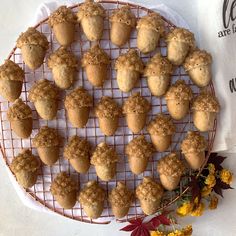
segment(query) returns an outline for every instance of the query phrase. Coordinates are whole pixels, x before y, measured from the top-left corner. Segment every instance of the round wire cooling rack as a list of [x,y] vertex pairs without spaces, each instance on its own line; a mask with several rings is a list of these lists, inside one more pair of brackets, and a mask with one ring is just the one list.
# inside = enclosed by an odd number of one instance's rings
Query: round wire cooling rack
[[[107,16],[104,23],[105,24],[103,37],[99,42],[100,46],[111,56],[110,78],[105,83],[103,88],[95,88],[90,85],[86,78],[84,70],[80,68],[77,74],[77,79],[73,87],[69,90],[60,92],[59,107],[56,120],[46,121],[39,117],[34,107],[28,100],[28,92],[35,81],[41,78],[46,78],[53,81],[51,72],[47,66],[46,61],[49,55],[59,47],[48,24],[46,19],[37,24],[35,28],[46,35],[50,44],[50,48],[47,53],[46,58],[43,64],[39,69],[32,71],[23,62],[20,50],[15,47],[10,54],[9,58],[23,68],[25,72],[25,79],[21,96],[22,100],[26,102],[32,109],[33,113],[33,129],[31,137],[27,139],[19,139],[12,131],[6,116],[10,103],[0,98],[0,103],[1,113],[0,118],[1,152],[8,168],[13,158],[24,148],[30,148],[35,155],[37,155],[36,149],[32,145],[32,140],[39,130],[40,127],[46,125],[57,129],[61,137],[63,137],[63,144],[60,148],[60,158],[55,165],[51,167],[41,164],[40,171],[37,182],[32,188],[22,190],[27,192],[35,201],[54,212],[75,220],[91,223],[104,224],[109,223],[114,217],[109,204],[108,200],[105,201],[104,210],[100,218],[96,220],[89,219],[85,214],[81,206],[78,202],[72,210],[66,210],[60,207],[51,194],[50,189],[51,182],[60,171],[66,171],[76,181],[79,189],[90,180],[97,180],[102,187],[106,190],[107,195],[116,185],[118,181],[124,181],[128,188],[134,191],[136,187],[142,180],[143,176],[151,176],[158,180],[158,175],[156,169],[157,161],[171,151],[178,151],[182,159],[179,149],[180,142],[189,130],[195,130],[192,120],[192,115],[190,111],[186,118],[180,121],[173,121],[176,124],[177,130],[172,141],[172,145],[166,152],[156,153],[150,161],[146,170],[143,174],[136,176],[130,171],[127,159],[125,155],[125,145],[136,136],[129,130],[123,117],[120,120],[119,127],[114,136],[104,136],[99,129],[98,121],[93,110],[90,114],[89,120],[85,128],[79,129],[72,127],[67,118],[63,103],[65,95],[77,86],[84,86],[93,97],[93,106],[97,103],[102,96],[111,96],[121,105],[132,93],[139,92],[151,102],[152,106],[152,110],[148,116],[148,122],[155,117],[157,113],[168,113],[164,98],[153,97],[149,91],[145,78],[142,78],[138,87],[134,88],[131,93],[122,93],[117,85],[114,67],[115,60],[120,54],[125,52],[130,48],[136,48],[136,31],[132,32],[130,40],[126,45],[121,48],[117,47],[110,42],[109,29],[110,25],[108,19],[112,11],[124,5],[129,5],[133,13],[139,18],[153,11],[143,7],[128,3],[116,1],[99,1],[106,10]],[[95,169],[91,166],[87,174],[78,174],[63,157],[63,148],[69,137],[76,134],[87,139],[94,147],[101,142],[104,141],[110,145],[114,146],[120,157],[115,178],[108,182],[101,181],[96,175]],[[69,49],[81,59],[83,53],[91,47],[92,43],[88,41],[77,25],[76,34],[76,40]],[[181,197],[188,189],[181,181],[180,186],[179,193],[171,192],[166,192],[161,203],[160,210],[165,208],[171,205]],[[182,67],[177,68],[172,76],[172,83],[179,79],[185,80],[193,90],[196,96],[200,91],[190,80]],[[136,199],[131,206],[128,215],[119,221],[123,222],[143,215],[139,202]],[[142,60],[146,62],[158,51],[165,56],[166,54],[166,44],[162,38],[155,52],[146,55],[139,53]],[[208,150],[206,163],[213,145],[216,130],[216,120],[213,129],[204,135],[208,142]],[[164,18],[166,32],[175,27],[171,22]],[[150,138],[145,128],[141,133],[150,141]],[[211,83],[207,89],[214,94],[214,88]],[[80,4],[70,7],[76,13]]]

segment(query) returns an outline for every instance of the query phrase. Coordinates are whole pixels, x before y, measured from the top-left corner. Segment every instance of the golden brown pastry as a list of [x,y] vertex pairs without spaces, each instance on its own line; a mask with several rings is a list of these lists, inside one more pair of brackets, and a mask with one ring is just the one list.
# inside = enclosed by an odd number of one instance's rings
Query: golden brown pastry
[[5,63],[0,66],[0,95],[8,101],[13,102],[20,96],[22,88],[23,81],[25,76],[23,71],[22,68],[15,63],[10,60],[5,60]]
[[157,166],[157,171],[159,172],[160,178],[161,183],[164,188],[170,191],[171,191],[177,188],[180,182],[180,179],[183,174],[185,170],[185,167],[183,161],[179,159],[178,155],[175,153],[169,153],[171,154],[167,155],[159,160]]
[[95,166],[95,168],[97,175],[100,179],[104,181],[108,181],[115,177],[116,171],[116,164],[118,161],[118,156],[116,152],[113,148],[109,146],[104,142],[101,142],[96,148],[92,155],[90,163]]
[[140,93],[135,93],[126,100],[123,105],[123,115],[124,113],[126,117],[126,121],[129,128],[135,134],[140,132],[144,127],[146,123],[147,114],[151,109],[151,105],[148,100],[141,96]]
[[164,191],[164,190],[160,183],[155,182],[151,177],[144,177],[143,180],[143,182],[138,185],[136,189],[136,195],[140,202],[143,212],[147,215],[151,215],[157,212],[157,211],[160,206],[161,199],[163,195]]
[[40,79],[33,85],[29,91],[29,100],[34,103],[34,105],[39,115],[42,119],[48,120],[52,120],[56,117],[58,105],[58,100],[57,102],[58,95],[58,91],[54,85],[48,80],[44,79]]
[[113,135],[116,131],[118,127],[119,119],[119,118],[121,115],[121,109],[114,99],[110,98],[112,97],[103,96],[100,101],[97,105],[95,109],[95,113],[98,118],[100,128],[103,133],[108,136]]
[[61,207],[65,209],[72,209],[76,203],[77,193],[76,184],[74,180],[69,176],[68,176],[66,172],[59,172],[56,177],[53,181],[51,185],[50,190],[52,194]]
[[47,126],[42,126],[36,136],[34,137],[33,142],[33,146],[36,147],[40,158],[42,162],[46,165],[52,166],[59,158],[59,148],[60,138],[56,130]]
[[61,6],[49,16],[48,23],[50,27],[51,27],[56,38],[59,44],[63,46],[67,46],[71,44],[74,40],[75,36],[75,26],[77,21],[77,17],[76,16],[71,9],[66,7],[67,6]]
[[37,181],[39,166],[40,166],[39,162],[29,149],[24,149],[14,158],[10,166],[10,168],[15,175],[18,182],[21,186],[25,188],[29,188],[33,186]]
[[63,47],[58,48],[53,54],[51,54],[48,60],[48,66],[52,71],[53,78],[57,86],[62,89],[68,89],[72,85],[75,80],[76,74],[76,70],[78,66],[78,61],[76,57],[73,53],[69,51],[65,48]]
[[183,28],[175,28],[175,29],[168,33],[166,40],[167,44],[167,56],[170,62],[175,65],[177,66],[182,65],[186,57],[191,50],[195,48],[195,41],[194,34],[188,30]]
[[147,127],[147,130],[151,137],[152,142],[157,151],[162,152],[166,151],[170,146],[171,145],[172,137],[175,132],[176,128],[173,122],[169,116],[162,114],[158,114],[155,118],[155,119],[150,122]]
[[99,87],[103,86],[105,80],[107,80],[108,76],[108,66],[110,63],[110,59],[106,52],[101,48],[100,49],[99,45],[96,45],[92,47],[83,55],[82,61],[82,65],[85,69],[88,81],[95,87]]
[[105,190],[101,187],[98,185],[96,181],[89,181],[86,185],[81,191],[79,195],[78,199],[83,208],[83,209],[88,217],[92,219],[96,219],[101,216],[102,213],[104,208],[105,192]]
[[21,138],[27,138],[31,135],[33,122],[32,115],[32,111],[30,107],[26,104],[19,98],[20,99],[15,100],[15,101],[12,106],[8,109],[7,114],[7,118],[10,122],[11,126],[11,128],[16,134],[18,136]]
[[64,157],[69,160],[69,161],[72,166],[78,173],[82,173],[83,174],[87,172],[90,166],[90,145],[87,140],[81,138],[75,135],[75,136],[70,137],[69,141],[64,150]]
[[129,41],[132,29],[135,27],[136,23],[136,18],[134,14],[131,11],[129,6],[125,6],[113,11],[109,19],[111,23],[110,38],[112,43],[120,47],[125,44]]
[[193,97],[193,93],[190,87],[190,86],[187,85],[184,80],[178,80],[176,83],[171,86],[165,95],[165,98],[167,103],[167,107],[170,114],[172,118],[176,120],[180,120],[184,118],[187,114],[189,112],[189,108],[190,102],[191,101]]
[[71,122],[73,126],[79,128],[83,128],[87,123],[89,116],[90,108],[92,105],[92,98],[89,94],[84,88],[80,87],[79,87],[68,94],[65,99],[65,107],[67,111],[69,121]]
[[158,13],[153,12],[145,16],[144,16],[138,21],[137,26],[138,33],[137,38],[137,46],[139,50],[143,53],[148,53],[154,51],[158,45],[160,37],[163,35],[164,31],[164,23],[161,17]]
[[117,59],[115,63],[115,68],[117,71],[117,81],[119,89],[124,92],[128,92],[133,89],[140,78],[140,76],[143,72],[144,67],[143,63],[136,50],[134,49],[130,49],[127,53],[123,54],[120,55]]
[[49,41],[48,43],[47,39],[43,33],[41,33],[31,26],[27,31],[21,34],[17,40],[17,47],[21,49],[22,56],[25,63],[30,69],[34,70],[40,67],[43,63],[46,52],[49,46]]
[[193,121],[196,128],[202,132],[205,132],[210,130],[213,128],[217,113],[220,111],[220,106],[217,98],[212,94],[208,92],[203,92],[195,98],[192,106],[193,114]]
[[187,135],[181,144],[181,150],[184,155],[184,156],[190,167],[194,170],[200,169],[205,160],[205,151],[207,147],[207,143],[204,137],[200,135],[200,133],[196,131],[189,131],[187,134]]
[[84,33],[88,39],[88,40],[93,41],[99,40],[102,38],[104,26],[105,10],[102,6],[102,5],[98,3],[93,0],[85,0],[85,2],[79,6],[79,10],[77,14],[78,20],[81,24]]

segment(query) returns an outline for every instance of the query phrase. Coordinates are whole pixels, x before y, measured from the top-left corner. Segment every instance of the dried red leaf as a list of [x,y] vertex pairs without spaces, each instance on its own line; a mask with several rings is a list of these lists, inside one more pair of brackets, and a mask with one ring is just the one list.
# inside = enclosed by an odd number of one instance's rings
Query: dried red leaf
[[191,190],[191,202],[195,202],[194,201],[197,197],[199,201],[201,198],[201,191],[198,181],[194,175],[191,179],[189,186],[190,186]]
[[153,222],[150,221],[150,222],[145,223],[145,227],[150,231],[155,231],[160,224],[160,221],[158,225],[154,225]]
[[138,227],[131,233],[131,236],[141,236],[141,229],[142,228]]
[[143,220],[143,218],[139,217],[141,218],[137,218],[135,219],[129,220],[129,223],[133,224],[138,225],[142,224]]
[[219,157],[217,153],[211,153],[208,160],[208,163],[211,163],[215,165],[216,169],[221,168],[223,167],[220,166],[227,157],[220,156]]
[[130,224],[126,226],[119,230],[122,231],[127,231],[127,232],[135,230],[138,226],[134,224]]
[[170,219],[169,219],[164,215],[162,214],[158,216],[159,221],[160,219],[161,224],[166,225],[170,225],[171,224]]
[[222,190],[219,186],[215,185],[213,188],[214,192],[221,196],[223,199],[223,195]]
[[230,185],[223,182],[219,179],[217,179],[216,184],[218,186],[222,189],[233,189]]

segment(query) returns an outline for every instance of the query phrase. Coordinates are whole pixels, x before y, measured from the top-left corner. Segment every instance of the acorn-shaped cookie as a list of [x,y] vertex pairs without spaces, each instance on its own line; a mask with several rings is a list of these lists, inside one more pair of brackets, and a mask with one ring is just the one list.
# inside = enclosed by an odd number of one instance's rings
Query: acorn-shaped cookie
[[38,175],[39,166],[40,166],[39,162],[29,149],[25,149],[15,157],[10,165],[10,168],[15,175],[18,182],[21,186],[25,188],[29,188],[33,186],[36,183]]
[[75,170],[79,173],[83,174],[87,172],[90,166],[90,145],[87,140],[81,138],[75,135],[75,136],[70,137],[69,141],[64,150],[64,157],[69,160],[70,163]]
[[138,136],[128,143],[128,144],[125,149],[125,152],[128,157],[129,165],[130,168],[132,172],[133,173],[137,175],[141,174],[142,173],[146,170],[148,163],[148,162],[155,150],[152,144],[148,142],[147,141],[143,135],[139,135],[141,136]]
[[190,167],[194,170],[198,170],[203,164],[205,160],[205,151],[207,147],[207,143],[204,137],[199,134],[201,133],[194,131],[189,131],[184,139],[181,144],[181,150]]
[[66,48],[62,47],[58,48],[53,54],[51,54],[48,60],[48,67],[52,70],[53,78],[55,82],[56,85],[61,89],[68,89],[73,83],[75,79],[76,74],[76,70],[78,66],[78,61],[76,57],[73,53],[68,51]]
[[178,186],[180,182],[180,179],[183,174],[185,170],[185,168],[184,164],[177,155],[176,153],[169,153],[171,154],[167,155],[159,160],[157,166],[157,170],[160,176],[160,180],[163,187],[168,190],[170,191],[175,190]]
[[212,94],[208,92],[202,92],[201,94],[196,97],[194,101],[192,106],[193,114],[193,121],[196,128],[202,132],[205,132],[210,130],[213,128],[217,113],[220,111],[220,106],[217,98]]
[[77,18],[70,8],[68,8],[65,6],[61,6],[49,16],[48,23],[50,27],[51,27],[56,38],[59,44],[63,46],[67,46],[71,44],[74,40],[75,36],[75,27],[77,20]]
[[172,118],[176,120],[180,120],[184,118],[187,114],[189,112],[189,108],[190,102],[191,101],[193,97],[193,93],[190,87],[190,86],[187,85],[184,80],[178,80],[177,82],[170,87],[165,95],[165,97],[167,105],[168,110]]
[[139,50],[143,53],[148,53],[154,51],[158,45],[160,37],[163,35],[164,31],[164,23],[161,17],[158,13],[151,13],[145,16],[144,16],[138,21],[137,26],[138,33],[137,38],[137,46]]
[[16,46],[21,49],[22,56],[25,63],[30,69],[34,70],[40,67],[43,63],[46,52],[49,46],[47,39],[43,33],[41,33],[31,26],[27,31],[21,34],[17,40],[17,44]]
[[29,100],[34,103],[34,105],[39,115],[42,119],[48,120],[52,120],[56,117],[58,105],[58,100],[57,102],[58,95],[58,91],[54,85],[47,80],[45,79],[40,79],[32,86],[29,92]]
[[46,165],[52,166],[59,158],[59,142],[60,144],[59,136],[56,130],[47,126],[42,126],[44,127],[41,127],[37,135],[34,137],[33,142],[33,146],[36,147],[40,158],[42,162]]
[[160,53],[156,53],[150,60],[147,64],[144,71],[144,75],[145,77],[146,75],[147,79],[148,86],[153,96],[161,96],[165,94],[169,86],[171,78],[171,75],[173,71],[173,67],[171,63],[169,62],[167,58],[163,57],[162,57]]
[[136,195],[140,202],[143,212],[147,215],[151,215],[157,212],[157,211],[160,206],[161,199],[163,195],[164,191],[164,190],[160,183],[155,182],[151,177],[144,177],[143,180],[143,182],[138,185],[136,189]]
[[169,32],[166,38],[167,46],[167,57],[171,63],[177,66],[181,65],[183,64],[186,57],[191,50],[194,49],[195,45],[195,41],[194,34],[188,30],[183,28],[176,28]]
[[129,41],[131,32],[134,27],[135,27],[136,23],[136,18],[134,14],[131,11],[129,6],[124,6],[114,11],[113,11],[111,15],[109,21],[110,19],[111,25],[110,36],[112,43],[120,47],[127,43]]
[[99,40],[102,38],[104,26],[105,10],[102,6],[102,5],[98,3],[93,0],[85,0],[85,2],[79,6],[79,10],[77,14],[78,21],[80,22],[84,33],[88,39],[88,40],[93,41]]
[[117,103],[110,97],[104,96],[103,96],[100,101],[97,105],[95,111],[96,116],[98,117],[99,125],[100,128],[103,133],[108,136],[113,135],[116,131],[118,127],[119,119],[119,118],[121,115],[121,110]]
[[108,66],[110,63],[110,59],[106,52],[97,45],[96,45],[92,47],[83,55],[82,61],[82,65],[85,69],[88,81],[95,87],[99,87],[103,86],[105,80],[107,80],[108,76]]
[[19,98],[13,104],[8,110],[7,113],[7,117],[10,122],[11,126],[11,128],[16,134],[18,136],[21,138],[27,138],[31,135],[33,122],[32,116],[32,112],[31,108],[27,105]]
[[135,93],[126,100],[123,105],[123,115],[124,113],[126,117],[126,121],[129,128],[132,132],[136,134],[140,132],[144,127],[146,123],[147,114],[151,109],[151,104],[145,98],[140,95],[140,93]]
[[65,209],[72,209],[76,203],[77,197],[76,184],[74,180],[64,172],[60,172],[53,181],[51,185],[50,190],[52,194],[61,207]]
[[135,49],[130,49],[127,53],[123,54],[120,55],[117,59],[115,63],[115,68],[117,71],[117,81],[119,89],[123,92],[128,92],[133,89],[136,85],[140,78],[140,76],[143,71],[144,66],[142,61],[137,52]]
[[69,120],[73,126],[79,128],[83,128],[87,123],[89,116],[90,108],[92,105],[92,98],[89,94],[84,88],[80,87],[79,87],[67,95],[65,99],[65,106]]
[[152,142],[157,151],[162,152],[166,151],[170,146],[171,144],[172,137],[175,132],[176,128],[173,122],[169,116],[162,114],[158,114],[155,118],[155,119],[150,122],[147,127],[147,130],[151,137]]
[[109,195],[109,201],[111,205],[112,211],[115,217],[118,218],[122,218],[127,215],[131,204],[134,198],[134,196],[133,192],[128,189],[123,182],[118,182],[117,185],[117,187],[113,188],[110,194]]
[[211,64],[212,64],[212,55],[204,50],[195,50],[187,56],[183,65],[190,78],[193,82],[195,84],[199,87],[203,87],[207,86],[210,82],[212,78]]
[[118,156],[116,152],[113,148],[109,146],[104,142],[101,142],[96,148],[92,155],[90,163],[95,166],[95,168],[97,175],[101,180],[106,181],[113,179],[116,173],[116,164],[118,161]]
[[22,88],[23,81],[25,76],[24,77],[24,72],[21,67],[20,67],[15,63],[10,60],[5,60],[5,63],[0,66],[0,95],[8,101],[13,102],[20,96]]

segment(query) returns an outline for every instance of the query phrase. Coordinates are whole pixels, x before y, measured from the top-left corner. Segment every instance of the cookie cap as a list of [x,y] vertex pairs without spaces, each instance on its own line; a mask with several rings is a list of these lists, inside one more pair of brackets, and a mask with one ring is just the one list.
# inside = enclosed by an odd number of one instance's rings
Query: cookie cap
[[113,163],[118,162],[118,156],[114,148],[113,148],[109,146],[104,142],[103,142],[98,145],[93,153],[90,161],[92,165],[109,165]]
[[21,34],[17,40],[17,47],[20,48],[25,45],[37,45],[43,47],[46,51],[49,47],[49,43],[45,35],[34,28],[33,27],[29,27],[26,32],[22,33]]
[[116,101],[112,99],[113,98],[107,96],[103,96],[100,101],[97,105],[95,109],[95,113],[97,117],[102,118],[109,118],[120,117],[122,112],[121,113],[121,108],[119,106],[116,102]]
[[65,101],[65,106],[67,110],[70,109],[74,109],[84,107],[91,107],[93,102],[92,99],[91,95],[85,89],[81,87],[78,88],[74,90],[66,96]]
[[64,150],[64,157],[69,160],[72,159],[87,159],[90,155],[90,145],[86,139],[83,139],[75,135],[75,136],[70,137],[69,141]]
[[25,76],[24,75],[24,71],[19,65],[8,59],[0,66],[0,80],[6,80],[21,81],[21,82],[23,81]]
[[165,95],[165,99],[168,100],[187,100],[191,101],[193,97],[193,93],[190,87],[190,86],[187,85],[184,80],[179,80],[174,84],[170,86],[172,87],[170,87]]
[[167,176],[176,177],[181,177],[185,170],[185,167],[183,161],[180,160],[176,153],[169,153],[171,154],[167,155],[159,160],[157,165],[157,169],[159,173]]
[[162,198],[164,191],[162,185],[156,182],[150,177],[144,177],[143,180],[143,182],[138,185],[136,189],[136,195],[139,200],[143,200],[151,202],[153,201],[154,202],[159,200]]
[[162,114],[158,114],[155,118],[155,119],[150,122],[147,127],[147,131],[152,135],[159,135],[163,136],[172,135],[174,132],[175,134],[176,127],[173,122],[170,116]]
[[120,70],[128,69],[126,70],[136,71],[140,73],[142,73],[144,68],[144,65],[136,50],[134,49],[129,49],[127,53],[123,54],[120,55],[116,60],[115,65],[115,69],[117,70],[121,69]]
[[50,190],[53,196],[54,195],[65,196],[74,191],[76,191],[76,182],[72,180],[70,176],[68,176],[66,172],[60,172],[53,181],[51,185]]

